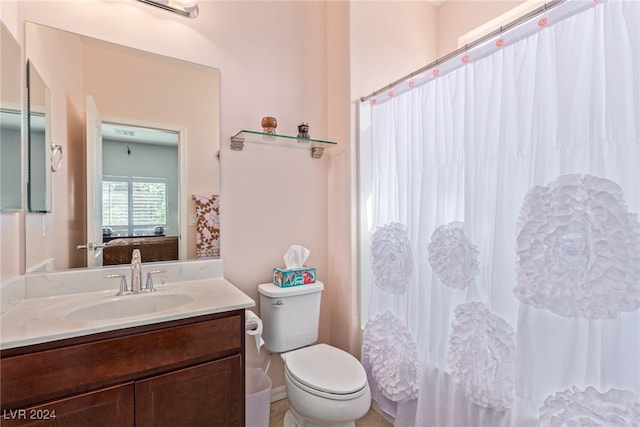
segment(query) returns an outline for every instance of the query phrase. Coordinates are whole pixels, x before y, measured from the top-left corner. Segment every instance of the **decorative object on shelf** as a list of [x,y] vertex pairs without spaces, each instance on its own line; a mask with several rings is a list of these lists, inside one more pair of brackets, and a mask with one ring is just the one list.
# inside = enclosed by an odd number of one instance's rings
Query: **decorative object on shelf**
[[303,138],[307,139],[310,138],[309,131],[309,124],[304,122],[299,125],[298,126],[298,133],[297,137],[299,138]]
[[244,143],[247,142],[271,145],[276,145],[280,147],[299,148],[311,149],[311,157],[317,159],[321,158],[325,148],[331,147],[337,145],[336,142],[324,140],[308,138],[301,138],[293,136],[278,134],[272,134],[248,130],[241,130],[230,138],[231,142],[230,147],[232,151],[242,151],[244,148]]
[[277,123],[277,119],[274,117],[263,117],[261,122],[263,129],[264,133],[270,134],[274,134],[276,133]]

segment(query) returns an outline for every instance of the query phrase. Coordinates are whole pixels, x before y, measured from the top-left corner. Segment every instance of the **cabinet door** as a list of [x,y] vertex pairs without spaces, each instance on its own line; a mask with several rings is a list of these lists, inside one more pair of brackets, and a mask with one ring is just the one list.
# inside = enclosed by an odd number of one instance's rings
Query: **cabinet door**
[[136,427],[166,427],[184,426],[195,427],[200,426],[212,427],[219,426],[228,427],[244,425],[244,376],[241,354],[143,380],[135,382],[135,415]]
[[4,409],[0,418],[2,426],[83,427],[132,427],[134,423],[134,387],[133,383],[126,384],[75,396],[24,409]]

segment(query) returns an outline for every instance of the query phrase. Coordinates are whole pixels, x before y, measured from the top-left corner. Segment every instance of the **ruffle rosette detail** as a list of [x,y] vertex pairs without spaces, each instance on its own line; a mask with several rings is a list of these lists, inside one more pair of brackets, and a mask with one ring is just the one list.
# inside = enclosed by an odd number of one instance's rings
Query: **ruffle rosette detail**
[[362,349],[362,362],[371,384],[375,384],[385,397],[392,401],[398,402],[417,398],[420,378],[419,357],[416,345],[403,322],[388,311],[368,320],[364,331]]
[[472,283],[479,272],[478,256],[479,252],[476,245],[471,242],[469,238],[465,235],[462,222],[451,222],[451,223],[437,227],[432,235],[430,243],[428,247],[428,256],[429,262],[433,270],[443,284],[449,287],[460,289],[464,289]]
[[539,420],[540,426],[549,427],[580,426],[625,426],[634,427],[640,425],[640,402],[634,392],[612,389],[602,394],[592,387],[588,387],[583,391],[574,387],[546,398],[539,412]]
[[408,285],[413,276],[413,259],[410,242],[405,229],[404,225],[397,223],[391,223],[378,228],[373,234],[371,240],[371,262],[375,285],[380,289],[387,292],[398,295],[405,293]]
[[512,404],[514,387],[516,334],[512,327],[503,319],[491,311],[484,303],[475,301],[461,304],[454,311],[455,316],[452,326],[449,353],[449,366],[451,370],[453,379],[464,389],[466,397],[475,404],[484,407],[500,410],[509,408]]
[[612,181],[589,175],[572,174],[561,176],[546,186],[535,186],[526,193],[519,217],[517,228],[517,285],[514,292],[522,302],[543,309],[547,309],[561,316],[592,319],[613,318],[622,312],[634,311],[640,307],[640,226],[636,214],[630,214],[625,204],[621,187]]

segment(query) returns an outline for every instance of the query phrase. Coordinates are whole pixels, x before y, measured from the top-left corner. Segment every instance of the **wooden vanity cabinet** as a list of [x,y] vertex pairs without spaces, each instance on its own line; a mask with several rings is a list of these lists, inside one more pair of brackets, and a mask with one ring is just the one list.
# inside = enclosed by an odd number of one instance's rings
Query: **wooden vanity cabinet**
[[57,426],[74,427],[78,426],[105,427],[128,427],[134,425],[134,384],[129,383],[91,392],[81,394],[40,405],[15,409],[3,409],[0,425],[5,426]]
[[0,425],[90,426],[244,426],[244,309],[125,329],[0,351]]
[[[237,426],[244,425],[244,396],[238,396],[243,403],[241,414],[230,400],[238,389],[237,382],[233,379],[240,375],[239,355],[204,364],[136,382],[135,387],[136,404],[135,425],[139,427],[209,426]],[[207,389],[207,394],[201,391]],[[210,403],[217,402],[216,406]]]

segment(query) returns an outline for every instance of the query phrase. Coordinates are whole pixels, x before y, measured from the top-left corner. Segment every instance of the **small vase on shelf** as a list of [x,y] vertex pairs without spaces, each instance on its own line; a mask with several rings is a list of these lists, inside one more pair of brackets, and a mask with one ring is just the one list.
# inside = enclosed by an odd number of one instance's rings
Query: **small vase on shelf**
[[277,121],[275,117],[263,117],[261,123],[263,130],[264,133],[271,134],[275,134],[276,132],[277,125]]
[[309,131],[309,128],[308,123],[301,123],[298,127],[298,133],[297,137],[300,138],[310,139]]

